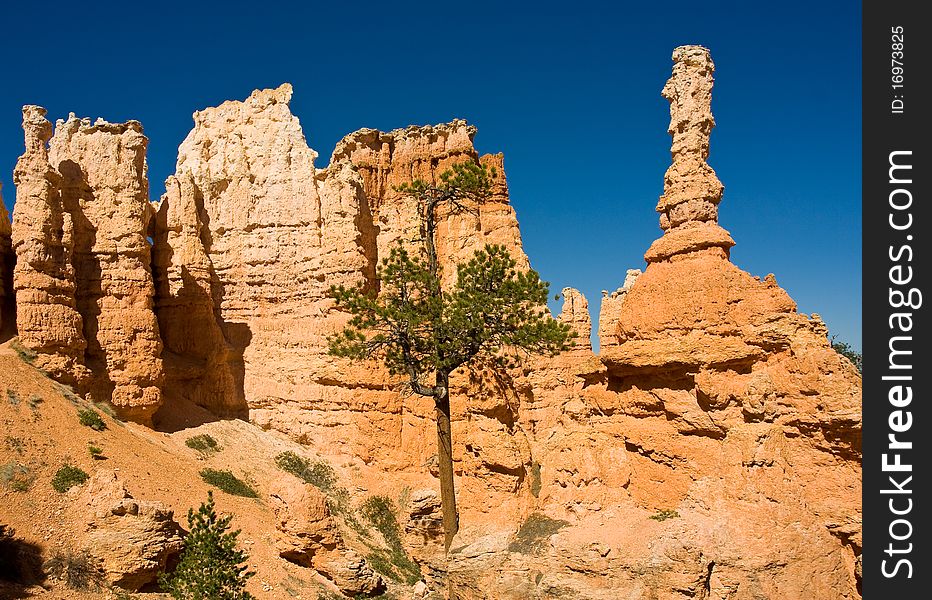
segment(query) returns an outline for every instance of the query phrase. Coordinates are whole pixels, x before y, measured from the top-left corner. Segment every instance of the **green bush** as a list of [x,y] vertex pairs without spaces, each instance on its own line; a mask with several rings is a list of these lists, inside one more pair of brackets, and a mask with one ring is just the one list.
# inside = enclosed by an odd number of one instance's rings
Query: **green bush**
[[862,366],[863,358],[861,353],[856,351],[852,346],[845,342],[836,342],[834,336],[831,338],[831,345],[834,350],[846,358],[852,363],[860,374],[862,371]]
[[188,447],[197,451],[204,457],[221,450],[218,441],[208,434],[199,434],[186,439],[185,444]]
[[11,462],[0,466],[0,479],[5,487],[13,491],[22,492],[28,491],[34,481],[34,477],[28,467],[16,462]]
[[378,495],[367,498],[360,508],[360,513],[365,520],[381,533],[388,547],[388,551],[376,549],[366,557],[373,569],[395,581],[404,581],[411,586],[422,578],[419,565],[410,559],[402,544],[399,525],[394,510],[394,506],[391,500],[385,496]]
[[259,498],[258,493],[247,483],[238,478],[231,472],[227,470],[217,470],[206,468],[200,471],[200,475],[203,481],[220,489],[232,495],[250,498]]
[[55,474],[51,482],[52,487],[58,492],[63,493],[76,485],[84,484],[89,477],[87,473],[79,468],[68,465],[64,465]]
[[90,455],[93,459],[98,460],[105,458],[103,455],[103,450],[99,447],[89,443],[88,447],[88,451]]
[[82,591],[89,591],[99,589],[102,577],[96,566],[95,561],[84,552],[74,552],[65,550],[57,552],[52,558],[45,562],[44,567],[45,571],[54,577],[63,581],[69,588]]
[[216,513],[212,493],[208,492],[207,502],[202,504],[196,513],[190,508],[187,517],[190,532],[185,538],[179,564],[171,575],[162,574],[159,579],[160,586],[176,600],[252,600],[253,596],[244,590],[247,579],[255,574],[243,564],[249,559],[244,551],[236,549],[236,540],[240,530],[230,531],[231,515],[219,517]]
[[37,353],[23,346],[20,342],[18,337],[11,342],[10,346],[25,363],[32,364],[38,356]]
[[676,518],[680,516],[676,510],[670,509],[661,509],[656,513],[648,518],[661,522],[671,518]]
[[105,423],[99,413],[98,413],[92,409],[82,409],[78,411],[80,423],[96,431],[102,431],[107,428]]
[[324,461],[311,461],[289,450],[278,455],[275,460],[277,466],[283,470],[292,474],[326,493],[332,492],[336,487],[336,475],[332,467]]
[[25,445],[24,441],[20,438],[9,435],[5,437],[4,443],[6,447],[10,450],[22,455],[25,450]]

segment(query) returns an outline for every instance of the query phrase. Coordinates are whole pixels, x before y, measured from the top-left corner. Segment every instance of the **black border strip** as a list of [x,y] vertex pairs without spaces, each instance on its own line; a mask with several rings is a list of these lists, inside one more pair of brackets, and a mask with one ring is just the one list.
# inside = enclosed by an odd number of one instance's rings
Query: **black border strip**
[[932,429],[929,346],[929,312],[924,303],[931,303],[929,246],[931,211],[929,205],[930,153],[929,116],[932,109],[927,82],[930,72],[929,50],[932,22],[920,17],[920,2],[898,2],[894,0],[864,0],[862,18],[862,61],[863,305],[863,488],[864,516],[862,570],[863,598],[908,600],[932,597],[929,583],[931,534],[928,526],[932,480],[930,472]]

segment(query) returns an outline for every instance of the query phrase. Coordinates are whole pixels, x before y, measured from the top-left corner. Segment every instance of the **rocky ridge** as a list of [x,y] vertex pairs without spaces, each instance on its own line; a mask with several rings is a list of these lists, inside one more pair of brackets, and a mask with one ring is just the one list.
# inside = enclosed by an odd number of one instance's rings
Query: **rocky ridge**
[[[502,243],[527,268],[515,214],[509,203],[501,155],[479,156],[471,142],[477,130],[463,121],[383,132],[365,128],[343,138],[322,170],[289,108],[289,84],[197,112],[161,202],[149,204],[141,126],[69,118],[52,128],[40,107],[24,107],[25,152],[16,167],[17,199],[12,230],[18,334],[22,345],[38,354],[35,364],[90,398],[109,402],[126,418],[171,429],[188,419],[243,418],[361,467],[355,485],[396,499],[406,544],[435,589],[447,575],[455,598],[616,597],[672,598],[859,597],[856,565],[860,551],[860,376],[830,345],[818,315],[803,316],[772,276],[756,279],[730,263],[731,235],[717,223],[723,187],[708,163],[714,66],[706,49],[690,45],[675,50],[673,74],[662,92],[671,108],[672,162],[657,209],[663,234],[645,253],[646,270],[628,270],[623,288],[603,298],[598,330],[602,350],[597,357],[588,344],[592,323],[584,295],[566,287],[561,319],[572,324],[581,342],[571,351],[504,373],[476,370],[457,373],[453,383],[454,454],[463,524],[449,559],[444,557],[428,493],[435,486],[432,407],[398,391],[380,366],[353,364],[327,356],[325,338],[347,320],[326,295],[331,284],[378,286],[374,267],[395,243],[416,244],[415,207],[395,186],[415,178],[430,179],[461,159],[492,165],[498,174],[493,195],[472,214],[448,215],[440,222],[438,248],[446,279],[455,274],[455,265],[485,243]],[[281,521],[280,554],[339,582],[346,593],[375,593],[380,584],[362,563],[347,558],[321,499],[287,487],[270,493]]]

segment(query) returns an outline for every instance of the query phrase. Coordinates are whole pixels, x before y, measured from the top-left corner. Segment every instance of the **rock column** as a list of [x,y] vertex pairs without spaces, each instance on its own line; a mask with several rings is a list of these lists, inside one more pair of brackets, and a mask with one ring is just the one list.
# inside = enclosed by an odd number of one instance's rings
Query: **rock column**
[[138,121],[114,124],[98,119],[95,123],[72,116],[66,121],[59,121],[49,147],[49,163],[61,175],[60,190],[62,208],[71,215],[74,223],[73,257],[76,305],[84,320],[84,336],[87,341],[85,364],[93,373],[88,390],[95,401],[110,401],[123,418],[146,423],[161,403],[162,367],[162,346],[153,304],[154,288],[150,270],[151,248],[148,231],[154,211],[148,200],[145,154],[148,141]]
[[645,255],[647,262],[659,262],[677,255],[709,249],[726,258],[734,243],[727,231],[718,225],[718,207],[724,188],[707,161],[709,154],[709,137],[714,124],[711,107],[714,66],[708,50],[700,46],[681,46],[673,52],[674,69],[661,94],[670,102],[671,121],[668,130],[673,138],[671,149],[672,163],[664,176],[664,192],[656,208],[660,215],[660,225],[665,234],[652,245]]
[[14,276],[17,310],[17,329],[21,345],[39,354],[35,364],[57,379],[66,383],[79,384],[89,375],[84,365],[85,339],[83,333],[83,321],[75,304],[75,277],[72,261],[74,227],[71,216],[63,210],[59,188],[61,176],[50,166],[47,145],[52,136],[52,125],[45,117],[46,110],[37,106],[24,106],[23,111],[23,127],[25,135],[25,151],[16,164],[14,178],[17,189],[12,228],[12,240],[17,259]]

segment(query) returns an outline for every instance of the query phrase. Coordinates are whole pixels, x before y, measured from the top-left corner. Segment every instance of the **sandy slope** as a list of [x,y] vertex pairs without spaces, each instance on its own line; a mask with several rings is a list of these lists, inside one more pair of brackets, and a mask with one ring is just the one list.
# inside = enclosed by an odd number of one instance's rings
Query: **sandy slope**
[[[29,468],[34,480],[27,492],[17,492],[0,483],[0,522],[14,528],[18,537],[40,546],[44,558],[72,548],[80,523],[68,522],[69,507],[80,492],[80,486],[60,495],[49,484],[57,468],[68,462],[91,474],[100,469],[114,470],[136,500],[157,500],[174,510],[176,522],[187,528],[185,513],[206,499],[209,487],[197,474],[205,466],[232,471],[259,490],[260,499],[239,498],[214,490],[218,511],[235,515],[234,526],[242,529],[240,543],[250,554],[250,567],[258,573],[250,580],[249,591],[259,598],[316,598],[325,586],[315,573],[279,558],[274,550],[275,518],[267,502],[269,486],[280,477],[289,477],[275,467],[274,456],[287,449],[307,455],[306,450],[273,432],[264,431],[244,421],[219,421],[167,435],[132,423],[123,423],[104,415],[108,428],[100,433],[78,423],[78,406],[66,397],[67,391],[20,358],[7,341],[0,350],[0,466],[14,461]],[[60,581],[48,580],[45,589],[36,586],[19,594],[12,588],[0,588],[0,597],[92,598],[109,597],[110,593],[81,594],[67,589]],[[183,443],[197,433],[210,433],[220,444],[223,450],[206,459]],[[103,449],[104,460],[93,460],[86,447],[91,443]],[[335,464],[342,476],[351,471],[345,465]],[[13,392],[18,401],[10,401],[7,390]],[[157,598],[156,594],[142,594],[138,597]]]

